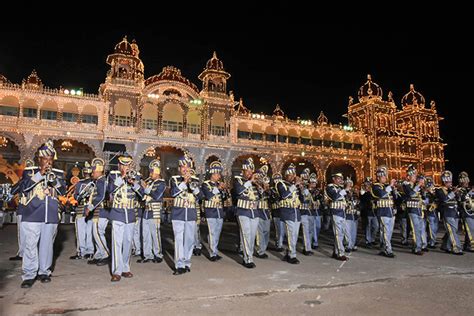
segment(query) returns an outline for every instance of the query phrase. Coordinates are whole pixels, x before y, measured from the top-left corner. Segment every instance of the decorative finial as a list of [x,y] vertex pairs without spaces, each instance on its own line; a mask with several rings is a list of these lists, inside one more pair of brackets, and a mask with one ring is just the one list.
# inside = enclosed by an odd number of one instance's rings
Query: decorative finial
[[217,56],[216,51],[213,51],[213,59],[217,59]]
[[123,39],[123,41],[127,42],[127,35],[125,35]]
[[349,103],[348,104],[349,106],[353,104],[353,100],[354,100],[352,96],[349,96]]
[[436,110],[436,104],[434,100],[433,99],[430,103],[431,107],[432,110]]
[[410,91],[414,91],[414,84],[410,84]]
[[390,91],[389,90],[388,97],[388,101],[390,102],[394,102],[393,95],[394,94]]
[[372,79],[370,74],[368,74],[367,77],[367,78],[370,82]]

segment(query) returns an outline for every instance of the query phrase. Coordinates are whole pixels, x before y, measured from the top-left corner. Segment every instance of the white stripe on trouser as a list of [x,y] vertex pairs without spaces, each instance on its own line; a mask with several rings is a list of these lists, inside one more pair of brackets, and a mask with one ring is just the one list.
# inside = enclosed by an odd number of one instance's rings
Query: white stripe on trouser
[[428,216],[428,220],[429,236],[429,242],[430,246],[435,246],[437,236],[439,220],[437,216]]
[[314,227],[313,244],[316,248],[318,245],[319,234],[321,229],[321,216],[313,216],[314,222]]
[[301,215],[301,222],[303,239],[304,249],[307,251],[311,251],[311,242],[313,237],[314,225],[313,220],[314,222],[314,217],[309,215]]
[[133,222],[128,224],[118,221],[112,220],[112,234],[113,238],[111,248],[112,246],[112,274],[120,275],[124,272],[130,272],[130,261],[133,235],[135,223]]
[[375,237],[378,230],[379,232],[379,223],[377,217],[373,216],[369,216],[367,217],[366,236],[366,243],[371,243],[375,242]]
[[259,242],[257,243],[256,250],[259,255],[263,255],[266,251],[268,246],[270,236],[270,232],[271,220],[269,219],[265,219],[259,218],[259,222],[257,230],[257,237]]
[[163,256],[161,249],[161,239],[159,235],[160,233],[160,227],[156,219],[151,218],[151,219],[142,219],[143,247],[143,255],[145,259],[154,259],[154,257],[162,258]]
[[17,256],[23,257],[23,251],[24,245],[23,246],[24,237],[25,239],[24,233],[21,227],[22,217],[22,215],[17,215],[17,229],[18,245],[18,249]]
[[426,220],[425,218],[421,218],[421,237],[422,249],[428,248],[427,247],[427,237],[426,224]]
[[210,256],[216,256],[218,253],[218,245],[220,238],[221,233],[223,224],[223,219],[221,218],[207,218],[208,227],[209,233],[208,238],[208,242],[210,250]]
[[351,232],[352,226],[350,222],[350,220],[345,219],[344,226],[343,224],[344,236],[344,240],[343,244],[348,248],[350,249],[351,239],[352,234]]
[[[403,216],[400,223],[401,227],[400,226],[401,230],[402,242],[408,242],[408,221],[409,219],[404,216]],[[381,239],[382,241],[382,238]]]
[[474,218],[470,217],[466,217],[464,218],[465,238],[464,245],[464,249],[467,249],[474,250]]
[[256,234],[259,222],[259,218],[251,218],[244,216],[238,216],[240,225],[241,242],[244,258],[245,263],[249,263],[253,262],[253,256]]
[[96,251],[94,255],[94,259],[100,260],[108,257],[110,253],[108,248],[107,246],[107,242],[105,237],[105,233],[107,225],[109,220],[105,218],[98,218],[97,222],[93,222],[93,232],[94,240],[96,247]]
[[23,280],[34,279],[38,274],[43,275],[51,275],[51,268],[53,257],[53,250],[54,238],[56,234],[57,224],[51,224],[32,222],[22,222],[22,228],[25,234],[23,259],[22,264],[22,269],[23,273],[22,278]]
[[337,256],[342,256],[346,253],[345,252],[343,244],[344,233],[345,219],[342,217],[336,215],[332,215],[333,232],[335,237],[334,246],[334,252],[335,252]]
[[141,255],[142,251],[141,243],[142,225],[142,218],[139,217],[138,216],[134,226],[133,237],[133,244],[134,254],[137,255]]
[[93,233],[92,228],[93,230],[93,221],[91,220],[85,221],[85,216],[80,218],[76,218],[77,239],[78,247],[78,253],[82,256],[89,254],[94,254]]
[[196,225],[196,221],[190,221],[172,220],[172,224],[174,235],[174,248],[175,268],[185,268],[185,266],[191,267],[191,259],[193,252],[195,236]]
[[355,245],[356,245],[357,233],[358,224],[358,220],[347,220],[346,218],[346,231],[347,229],[345,236],[347,239],[347,245],[349,249],[354,249]]
[[379,217],[379,223],[381,239],[382,239],[381,247],[387,254],[391,254],[392,252],[391,240],[393,231],[394,219],[394,217]]
[[446,234],[443,238],[443,248],[444,248],[451,251],[457,252],[461,251],[461,246],[458,234],[458,229],[459,219],[457,218],[449,217],[445,217],[444,220],[446,230]]
[[287,255],[291,258],[296,258],[296,246],[298,238],[300,225],[301,223],[302,222],[298,221],[285,220],[284,222],[286,226],[287,231],[288,243],[287,252],[286,250]]
[[275,217],[273,218],[275,227],[276,235],[275,233],[276,239],[276,247],[278,248],[282,248],[283,246],[283,242],[286,235],[286,230],[284,224],[284,223],[279,217]]
[[418,252],[421,251],[422,247],[422,223],[421,225],[422,218],[418,214],[410,213],[409,214],[412,231],[414,245],[413,243],[413,249]]

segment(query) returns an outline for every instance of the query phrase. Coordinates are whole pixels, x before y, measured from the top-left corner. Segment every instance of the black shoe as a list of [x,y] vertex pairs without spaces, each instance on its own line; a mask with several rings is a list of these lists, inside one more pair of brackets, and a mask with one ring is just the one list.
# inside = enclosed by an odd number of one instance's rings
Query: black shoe
[[243,262],[245,263],[243,263],[244,267],[249,268],[247,269],[255,268],[256,266],[253,262],[247,263]]
[[27,279],[29,280],[24,280],[21,285],[21,288],[31,288],[35,282],[35,279]]
[[97,264],[99,261],[99,259],[90,259],[92,260],[88,260],[87,263],[88,264]]
[[295,258],[291,258],[288,260],[287,261],[288,263],[293,264],[299,264],[300,262],[296,257]]
[[288,261],[290,258],[288,254],[286,254],[282,259],[282,261]]
[[185,268],[178,268],[174,271],[173,275],[180,275],[185,273],[186,272]]
[[390,258],[395,258],[395,255],[392,253],[387,253],[383,252],[383,256]]
[[216,261],[218,261],[222,259],[223,258],[219,255],[214,256],[216,257]]
[[312,249],[315,250],[316,250],[320,247],[317,245],[312,245]]
[[413,251],[413,254],[421,256],[422,254],[423,256],[423,252],[421,251]]
[[22,260],[22,257],[18,255],[17,255],[13,257],[10,257],[9,260],[11,261],[17,261]]
[[201,256],[201,249],[197,248],[196,247],[193,251],[193,255],[197,256]]
[[432,249],[436,249],[436,246],[432,245],[428,245],[428,248]]
[[212,256],[208,259],[213,262],[217,261],[217,257],[216,256]]
[[351,253],[351,249],[350,248],[346,248],[345,251],[347,253]]
[[37,276],[38,280],[40,280],[41,283],[47,283],[51,282],[51,280],[50,276],[46,275],[39,275]]
[[420,251],[425,252],[429,252],[429,249],[427,248],[422,248],[422,250]]
[[91,254],[86,254],[86,256],[85,254],[83,258],[85,259],[89,259],[93,258],[93,255]]
[[346,261],[350,259],[344,255],[340,255],[342,256],[336,256],[335,259],[341,261]]
[[73,255],[75,256],[70,256],[70,258],[68,259],[74,260],[78,260],[83,259],[83,257],[79,255]]
[[98,266],[103,266],[108,264],[110,260],[109,257],[105,257],[107,258],[99,259],[96,264]]
[[358,247],[356,246],[355,245],[353,249],[352,247],[352,250],[353,252],[358,250]]
[[308,256],[312,256],[314,253],[312,251],[308,251],[304,250],[302,252],[303,255]]
[[191,270],[189,266],[186,266],[185,268],[185,272],[191,272]]
[[146,263],[151,262],[154,260],[152,259],[139,259],[138,258],[137,263]]
[[366,243],[365,246],[366,248],[371,249],[372,249],[372,244],[370,243]]
[[257,253],[255,256],[258,258],[263,259],[267,259],[268,257],[269,256],[265,253],[261,254],[261,255]]
[[452,254],[457,255],[462,255],[465,253],[458,251],[459,252],[454,252],[453,250]]
[[401,242],[401,245],[404,246],[408,246],[408,242]]
[[156,255],[152,261],[155,263],[161,263],[163,260],[164,259],[160,257],[156,257]]
[[277,247],[275,250],[275,251],[280,252],[282,252],[284,249],[281,247]]

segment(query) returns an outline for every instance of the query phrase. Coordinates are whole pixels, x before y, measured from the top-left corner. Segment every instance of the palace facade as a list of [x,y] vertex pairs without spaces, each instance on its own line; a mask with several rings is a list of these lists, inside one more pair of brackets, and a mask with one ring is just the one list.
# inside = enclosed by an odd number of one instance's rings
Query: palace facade
[[109,69],[97,95],[65,88],[53,89],[45,87],[35,70],[20,84],[13,84],[0,73],[0,156],[0,177],[16,182],[12,172],[27,159],[33,159],[39,147],[49,138],[54,139],[58,152],[57,167],[70,172],[73,166],[96,157],[103,157],[113,166],[117,152],[126,150],[145,174],[149,160],[157,157],[161,158],[164,175],[166,179],[177,171],[177,156],[187,149],[195,163],[197,173],[203,175],[211,161],[218,159],[223,163],[227,177],[239,172],[241,161],[251,155],[258,166],[263,159],[269,164],[271,172],[281,171],[292,161],[301,172],[306,167],[317,173],[320,183],[326,182],[332,172],[339,171],[359,182],[365,177],[375,175],[376,166],[387,165],[391,177],[403,178],[405,165],[413,162],[426,176],[432,176],[438,184],[444,167],[444,145],[439,134],[439,117],[433,100],[427,108],[424,97],[412,87],[397,105],[390,91],[386,100],[381,89],[369,76],[358,92],[357,101],[349,97],[347,116],[349,125],[331,124],[322,111],[312,120],[290,120],[278,104],[272,114],[255,113],[245,106],[242,100],[236,101],[226,82],[231,77],[215,52],[198,77],[201,82],[201,89],[185,77],[177,67],[167,66],[158,74],[146,78],[138,44],[124,38],[106,59]]

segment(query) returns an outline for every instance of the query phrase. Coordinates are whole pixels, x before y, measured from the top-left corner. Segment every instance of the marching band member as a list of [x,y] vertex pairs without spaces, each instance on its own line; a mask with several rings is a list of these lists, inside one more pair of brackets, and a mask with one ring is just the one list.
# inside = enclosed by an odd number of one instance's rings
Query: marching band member
[[92,170],[89,163],[86,161],[82,170],[83,178],[75,185],[74,192],[74,199],[77,201],[75,223],[76,235],[76,255],[70,257],[70,259],[91,259],[94,253],[94,246],[92,232],[92,222],[86,214],[86,205],[88,204],[94,185],[92,178],[90,177]]
[[193,180],[191,175],[192,161],[186,153],[178,160],[180,175],[173,176],[170,181],[171,194],[174,199],[172,210],[172,223],[174,235],[175,249],[174,260],[175,258],[175,275],[179,275],[186,272],[190,272],[191,262],[195,240],[195,235],[197,218],[196,201],[200,194],[199,183]]
[[150,172],[149,177],[145,182],[144,194],[145,206],[142,222],[143,226],[143,254],[144,258],[136,260],[139,263],[144,263],[151,262],[158,263],[162,262],[163,258],[161,238],[160,225],[161,213],[163,206],[163,197],[166,187],[166,183],[161,177],[160,161],[155,159],[150,162],[148,167]]
[[38,154],[39,166],[26,168],[22,177],[22,191],[26,196],[25,206],[23,210],[21,227],[25,237],[22,269],[23,273],[22,277],[23,281],[21,285],[22,288],[30,288],[34,284],[36,277],[43,283],[47,283],[51,281],[50,275],[53,258],[53,246],[59,220],[59,205],[58,196],[66,194],[66,184],[64,178],[64,171],[52,168],[53,162],[56,158],[56,151],[54,148],[53,141],[49,140],[39,148]]
[[226,187],[225,183],[221,181],[223,169],[222,165],[219,161],[215,161],[210,164],[209,172],[210,174],[210,179],[203,182],[201,189],[204,201],[203,201],[207,225],[208,225],[208,240],[210,257],[210,261],[217,261],[223,258],[218,253],[218,246],[223,225],[224,217],[225,215],[223,211],[223,201],[227,199]]
[[418,176],[417,171],[414,166],[410,164],[407,169],[407,180],[403,182],[403,191],[405,196],[407,209],[409,214],[413,240],[413,245],[412,252],[417,255],[423,255],[422,249],[426,249],[422,239],[423,231],[423,227],[422,223],[423,219],[422,208],[423,203],[422,192],[425,182],[424,177]]
[[265,164],[260,168],[259,173],[260,174],[257,180],[257,186],[259,193],[260,199],[258,202],[258,210],[257,215],[259,219],[259,223],[257,228],[256,241],[256,257],[263,259],[269,258],[266,252],[270,237],[271,216],[270,211],[271,192],[270,187],[270,179],[267,174],[268,172],[268,165]]
[[296,167],[292,162],[285,172],[285,180],[279,181],[276,185],[280,199],[280,204],[281,220],[284,221],[287,234],[287,247],[286,254],[283,259],[284,260],[291,264],[299,264],[299,261],[296,257],[296,248],[301,220],[301,214],[299,208],[300,207],[299,190],[297,187],[301,185],[301,181],[296,176]]
[[390,184],[387,184],[388,176],[388,172],[386,167],[379,167],[376,172],[378,182],[372,185],[372,194],[376,202],[377,216],[379,220],[380,229],[380,233],[382,240],[381,247],[382,251],[379,254],[389,258],[394,258],[395,256],[392,250],[391,241],[394,225],[394,208],[393,199],[395,195],[394,189],[396,183],[396,179],[391,179]]
[[370,177],[366,177],[364,181],[361,188],[360,193],[360,206],[362,215],[365,220],[365,244],[367,248],[372,248],[376,244],[375,240],[376,235],[379,230],[379,224],[378,219],[376,215],[376,207],[374,207],[373,198],[371,192],[372,181]]
[[469,184],[470,181],[467,172],[462,171],[458,177],[459,187],[459,191],[458,200],[465,236],[463,250],[470,252],[474,252],[474,208],[473,210],[474,205],[473,201],[474,197],[474,192],[471,188]]
[[344,190],[342,186],[344,182],[342,173],[336,173],[332,175],[332,179],[333,183],[328,184],[326,187],[325,193],[328,198],[330,202],[329,207],[332,218],[333,230],[335,238],[333,255],[332,257],[338,260],[345,261],[349,259],[345,255],[345,251],[343,243],[344,234],[345,218],[345,210],[347,205],[345,197],[347,194],[346,190]]
[[85,216],[90,217],[89,213],[93,212],[93,234],[96,251],[94,254],[93,259],[88,261],[89,264],[95,264],[99,266],[106,265],[110,260],[110,252],[107,245],[105,234],[109,219],[109,212],[105,205],[107,185],[107,179],[104,174],[105,161],[100,158],[94,158],[91,163],[92,173],[92,178],[95,184],[89,203],[86,207]]
[[274,173],[272,177],[275,186],[271,188],[272,206],[272,213],[273,221],[275,229],[275,241],[276,251],[281,252],[283,251],[283,243],[286,233],[284,226],[284,222],[280,219],[281,214],[280,207],[280,199],[276,186],[277,182],[282,180],[282,175],[279,173]]
[[443,183],[441,187],[436,189],[436,195],[439,207],[443,215],[443,219],[446,230],[441,248],[447,252],[457,255],[463,255],[458,234],[459,217],[457,208],[456,191],[452,185],[452,173],[446,169],[441,175],[441,179]]
[[345,182],[345,186],[344,190],[348,193],[345,195],[347,204],[345,211],[345,237],[347,244],[346,252],[349,253],[357,250],[356,242],[357,232],[357,225],[358,223],[357,218],[358,204],[359,204],[357,195],[353,186],[353,181],[348,177]]
[[121,277],[130,278],[134,276],[130,271],[130,259],[133,235],[136,218],[135,208],[137,204],[137,200],[143,199],[143,189],[139,182],[137,172],[132,168],[133,162],[132,157],[125,153],[118,158],[118,170],[111,171],[108,177],[107,184],[107,191],[110,195],[111,203],[109,218],[112,222],[112,276],[111,281],[116,282],[120,281]]
[[312,196],[310,191],[308,187],[309,185],[310,169],[306,168],[300,176],[300,177],[304,182],[303,186],[301,190],[299,190],[301,203],[300,207],[301,219],[301,224],[303,236],[304,249],[302,253],[306,256],[310,256],[314,254],[311,250],[313,249],[311,244],[314,233],[314,218],[311,212],[312,200]]
[[312,240],[312,249],[318,249],[319,245],[318,241],[321,228],[321,220],[322,216],[321,209],[321,201],[322,197],[319,191],[316,186],[317,186],[317,176],[315,173],[311,173],[309,179],[309,191],[311,195],[310,212],[311,213],[310,220],[313,224],[313,229],[310,229],[310,237]]
[[426,186],[425,184],[426,189],[425,198],[427,203],[426,208],[426,219],[428,226],[428,248],[432,248],[432,249],[436,248],[436,241],[438,229],[439,221],[438,212],[437,208],[434,183],[432,178],[428,177],[427,176],[426,180]]
[[237,213],[240,230],[241,249],[243,250],[243,265],[247,268],[256,268],[253,259],[254,245],[259,221],[257,214],[259,195],[256,185],[257,176],[254,172],[255,170],[255,166],[252,158],[248,158],[242,165],[242,176],[235,176],[234,187],[234,191],[238,198],[237,203]]

